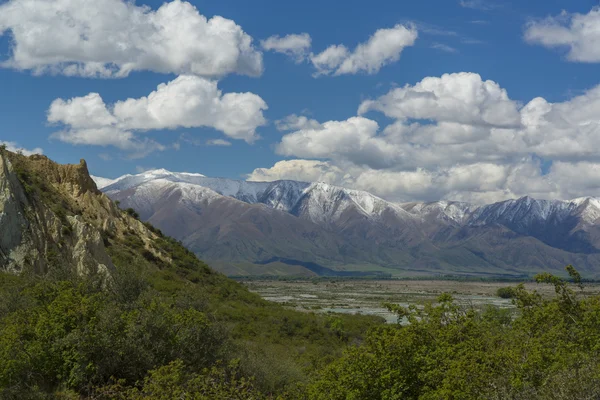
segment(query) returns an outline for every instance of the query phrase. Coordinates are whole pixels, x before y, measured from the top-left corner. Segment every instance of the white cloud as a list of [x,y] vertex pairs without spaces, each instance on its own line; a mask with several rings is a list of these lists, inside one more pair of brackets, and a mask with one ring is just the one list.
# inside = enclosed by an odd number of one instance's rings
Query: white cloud
[[553,184],[540,174],[539,165],[530,159],[526,158],[512,165],[501,165],[489,163],[478,163],[431,170],[420,168],[404,171],[344,165],[339,166],[334,162],[299,159],[280,161],[270,168],[257,168],[249,176],[248,180],[269,181],[288,179],[306,181],[319,181],[370,192],[386,199],[402,202],[418,200],[425,201],[434,201],[442,199],[455,200],[477,203],[487,203],[530,194],[539,197],[549,197],[561,195]]
[[517,170],[529,164],[525,161],[512,165],[501,165],[489,163],[477,163],[430,170],[419,168],[408,171],[401,171],[364,169],[357,174],[354,182],[354,186],[361,189],[370,191],[379,195],[399,201],[410,201],[416,199],[430,201],[445,199],[474,202],[493,201],[519,196],[521,194],[513,192],[512,179],[518,177]]
[[211,139],[206,141],[206,145],[211,146],[231,146],[232,144],[231,142],[226,140],[220,139]]
[[257,127],[267,124],[262,112],[268,106],[259,96],[252,93],[228,93],[224,94],[217,88],[217,82],[193,76],[180,76],[165,84],[160,84],[157,89],[145,97],[116,102],[114,106],[113,117],[126,129],[140,130],[188,128],[199,127],[212,127],[235,139],[242,139],[248,142],[252,142],[258,138],[255,131]]
[[461,123],[474,125],[504,127],[514,127],[520,125],[520,117],[516,102],[509,99],[506,91],[493,81],[483,81],[478,74],[464,73],[445,74],[440,77],[428,77],[414,85],[407,85],[393,90],[376,100],[367,100],[359,106],[358,114],[363,114],[373,109],[382,112],[387,116],[399,119],[421,119]]
[[136,6],[133,1],[115,0],[9,0],[0,6],[0,35],[10,32],[13,42],[9,59],[3,62],[2,66],[22,70],[31,70],[34,74],[52,73],[70,76],[103,77],[123,77],[134,71],[147,70],[162,73],[189,74],[206,77],[217,77],[232,73],[256,76],[263,72],[262,54],[253,47],[251,38],[233,21],[217,16],[207,19],[190,3],[178,0],[165,3],[155,11],[146,6]]
[[385,65],[398,61],[404,48],[413,45],[418,35],[415,27],[398,24],[392,28],[378,30],[371,36],[367,42],[359,44],[351,53],[344,45],[332,45],[321,53],[311,55],[311,61],[317,70],[316,75],[331,75],[355,74],[362,72],[369,74],[375,74]]
[[561,160],[600,160],[600,155],[596,150],[600,145],[600,86],[596,86],[583,94],[561,103],[550,103],[542,98],[533,99],[521,110],[522,118],[526,128],[518,132],[518,139],[532,152],[544,157]]
[[305,129],[318,129],[322,126],[319,122],[313,119],[310,119],[305,116],[299,116],[295,114],[291,114],[280,120],[275,121],[276,128],[280,131],[287,131]]
[[5,146],[7,150],[13,152],[17,153],[21,153],[24,155],[29,156],[35,154],[43,154],[43,149],[38,147],[33,149],[27,149],[20,146],[15,142],[9,141],[4,141],[0,140],[0,144],[1,146]]
[[510,98],[505,90],[495,82],[482,80],[478,74],[460,73],[426,78],[416,84],[394,89],[379,98],[363,102],[359,108],[359,114],[378,110],[396,121],[380,129],[378,123],[361,115],[338,121],[299,123],[296,130],[285,135],[275,149],[281,155],[296,158],[270,168],[257,169],[251,176],[260,176],[267,180],[277,177],[305,179],[317,177],[330,183],[370,191],[380,196],[398,201],[447,199],[480,202],[487,202],[528,195],[540,198],[570,198],[588,195],[600,196],[600,119],[600,86],[591,89],[581,95],[560,103],[551,103],[542,98],[536,98],[523,106]]
[[211,127],[221,131],[231,138],[244,140],[250,143],[257,139],[256,128],[267,123],[261,111],[267,108],[266,103],[257,95],[250,93],[222,93],[217,87],[217,82],[194,76],[180,76],[174,80],[158,86],[156,90],[145,97],[117,102],[113,105],[107,106],[98,93],[91,93],[83,97],[78,97],[67,100],[57,99],[52,102],[48,111],[48,122],[62,125],[66,128],[52,136],[68,143],[107,146],[112,145],[124,150],[138,152],[142,155],[154,150],[161,150],[165,147],[147,139],[139,139],[137,132],[150,130],[203,127]]
[[264,50],[272,51],[286,55],[291,58],[297,63],[304,61],[308,56],[311,45],[311,38],[309,34],[305,33],[299,34],[289,34],[282,37],[274,35],[265,40],[261,41],[261,45]]
[[309,182],[314,182],[339,183],[343,177],[344,173],[341,169],[329,163],[315,160],[286,160],[277,162],[272,168],[257,168],[246,178],[250,181],[265,181],[288,180],[295,180]]
[[164,150],[164,146],[154,141],[147,139],[139,139],[130,131],[119,125],[117,120],[107,108],[99,94],[91,93],[86,96],[73,98],[68,100],[57,99],[52,102],[49,109],[47,118],[50,123],[64,125],[65,129],[54,133],[50,137],[66,142],[77,145],[113,146],[132,153],[134,158],[142,157],[155,150]]
[[557,16],[530,22],[526,27],[524,38],[527,42],[544,46],[549,48],[558,47],[568,49],[567,57],[570,61],[581,62],[600,62],[600,48],[598,44],[600,40],[600,7],[596,6],[586,14],[575,13],[571,14],[564,12]]
[[389,157],[389,148],[385,142],[376,137],[379,127],[375,121],[362,117],[353,117],[343,121],[327,121],[317,128],[307,128],[285,135],[275,149],[280,155],[308,158],[330,158],[347,159],[357,164],[380,165]]
[[476,74],[461,73],[448,75],[437,78],[429,77],[413,86],[394,89],[378,99],[363,102],[359,108],[359,115],[377,109],[397,121],[380,132],[376,122],[362,116],[350,118],[344,121],[329,121],[319,125],[304,127],[284,136],[276,149],[279,154],[304,158],[333,158],[379,169],[392,167],[408,169],[420,167],[429,168],[482,161],[495,162],[506,159],[507,155],[522,157],[525,150],[514,149],[523,139],[515,128],[521,128],[521,117],[517,103],[509,99],[507,93],[494,82],[484,81]]
[[326,75],[331,73],[349,57],[349,50],[343,45],[330,45],[327,49],[317,55],[311,54],[311,61],[313,65],[317,70],[314,76]]
[[555,162],[550,169],[548,176],[552,181],[566,193],[564,198],[574,198],[592,195],[596,196],[600,196],[600,163],[596,162],[589,162],[584,161],[580,162]]

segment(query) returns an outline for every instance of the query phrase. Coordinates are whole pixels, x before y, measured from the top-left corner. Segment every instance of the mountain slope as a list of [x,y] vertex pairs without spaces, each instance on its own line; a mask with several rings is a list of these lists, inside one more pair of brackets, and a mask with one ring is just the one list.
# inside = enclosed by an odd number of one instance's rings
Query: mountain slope
[[[451,274],[517,276],[528,275],[544,269],[561,270],[565,264],[572,263],[594,276],[600,275],[600,201],[593,198],[584,198],[567,201],[536,200],[528,197],[480,206],[456,202],[410,203],[398,204],[389,202],[365,192],[325,184],[290,181],[252,182],[207,177],[202,175],[155,170],[141,174],[124,176],[103,189],[109,196],[138,211],[144,220],[148,220],[175,236],[194,252],[214,262],[227,272],[239,271],[240,265],[264,265],[266,261],[286,259],[288,263],[300,265],[307,262],[338,271],[380,270],[394,275]],[[250,268],[254,273],[261,268]]]
[[162,178],[149,181],[123,191],[112,194],[113,199],[120,201],[122,206],[134,208],[140,215],[142,219],[147,220],[168,234],[183,242],[186,246],[207,260],[243,261],[249,259],[263,261],[276,256],[284,256],[318,262],[329,254],[329,249],[338,247],[335,239],[312,222],[297,218],[285,212],[273,209],[261,204],[250,204],[225,196],[220,195],[211,189],[181,182],[176,183]]

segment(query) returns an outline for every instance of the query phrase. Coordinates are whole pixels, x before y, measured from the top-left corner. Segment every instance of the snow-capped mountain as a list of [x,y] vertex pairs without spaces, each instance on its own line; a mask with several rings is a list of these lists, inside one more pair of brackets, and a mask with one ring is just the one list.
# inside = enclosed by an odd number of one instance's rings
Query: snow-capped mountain
[[[126,175],[116,179],[110,184],[104,185],[105,180],[99,180],[99,187],[110,196],[123,191],[141,186],[146,183],[160,180],[189,185],[188,188],[196,187],[200,190],[209,189],[223,196],[230,197],[251,204],[262,203],[274,209],[287,212],[310,220],[314,222],[335,222],[346,210],[355,209],[367,217],[372,218],[380,216],[387,208],[407,218],[414,218],[399,205],[388,202],[367,192],[348,189],[322,183],[311,183],[292,181],[257,182],[219,178],[211,178],[200,174],[182,173],[172,172],[162,169],[145,172],[137,175]],[[151,191],[146,190],[144,194],[140,191],[138,196],[151,196]]]
[[405,203],[401,205],[404,209],[412,214],[420,216],[423,218],[432,217],[447,221],[451,221],[458,224],[465,224],[474,212],[480,207],[467,203],[443,201],[436,201],[438,202],[422,203],[417,202]]
[[566,201],[554,200],[538,200],[527,197],[485,205],[446,201],[426,203],[392,203],[366,192],[326,184],[291,181],[259,182],[207,177],[201,174],[172,172],[160,169],[110,180],[94,177],[99,187],[113,199],[121,201],[123,207],[134,207],[142,217],[182,241],[191,249],[210,261],[220,263],[226,272],[237,271],[241,264],[261,265],[275,259],[289,262],[318,264],[320,268],[342,269],[351,264],[353,269],[359,268],[411,271],[415,273],[443,273],[512,275],[527,274],[542,269],[560,269],[570,262],[600,275],[600,200],[588,197]]
[[101,189],[114,183],[117,180],[100,177],[95,176],[91,175],[92,178],[96,184],[97,188],[101,190]]
[[504,223],[518,226],[527,227],[537,223],[543,223],[549,221],[560,223],[571,216],[576,215],[581,215],[583,222],[592,223],[600,216],[600,202],[594,198],[582,198],[566,201],[537,200],[527,196],[514,200],[509,200],[502,202],[496,203],[479,208],[470,216],[469,223],[474,224]]

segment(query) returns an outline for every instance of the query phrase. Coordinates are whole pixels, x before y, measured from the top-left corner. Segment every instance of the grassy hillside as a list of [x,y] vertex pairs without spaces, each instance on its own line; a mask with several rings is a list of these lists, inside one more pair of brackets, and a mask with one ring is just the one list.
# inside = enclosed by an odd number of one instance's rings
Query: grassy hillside
[[[177,379],[177,386],[210,398],[226,398],[231,391],[241,398],[282,395],[289,396],[303,387],[317,370],[340,356],[349,343],[358,343],[369,328],[380,323],[379,319],[359,316],[323,316],[292,311],[263,300],[238,283],[213,270],[180,244],[149,225],[141,223],[131,210],[120,210],[93,187],[86,188],[87,179],[63,174],[61,167],[41,156],[27,157],[9,153],[11,165],[27,195],[26,210],[32,218],[43,213],[54,216],[63,224],[52,228],[60,230],[62,242],[48,232],[43,248],[50,249],[40,255],[46,268],[41,270],[24,266],[20,274],[0,272],[0,398],[130,398],[151,396],[157,389],[147,389],[157,383],[161,388],[172,383],[157,381]],[[113,265],[108,272],[90,269],[83,273],[62,259],[75,245],[68,229],[70,217],[81,218],[89,229],[97,229]],[[44,231],[46,226],[33,218],[31,224]]]

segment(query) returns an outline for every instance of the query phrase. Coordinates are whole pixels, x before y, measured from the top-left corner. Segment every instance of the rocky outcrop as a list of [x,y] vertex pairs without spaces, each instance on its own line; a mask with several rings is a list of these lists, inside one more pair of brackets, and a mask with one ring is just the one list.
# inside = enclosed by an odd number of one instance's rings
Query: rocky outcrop
[[0,153],[0,267],[11,271],[20,270],[25,263],[28,256],[32,255],[33,249],[31,238],[27,237],[29,229],[29,223],[25,216],[25,209],[28,205],[28,201],[24,191],[7,157]]
[[110,200],[99,192],[89,174],[84,159],[77,165],[60,165],[53,162],[46,157],[37,155],[28,157],[0,150],[0,269],[12,272],[18,272],[29,269],[37,273],[44,273],[54,268],[66,268],[76,271],[82,275],[98,272],[109,273],[114,267],[103,242],[102,231],[116,230],[115,220],[121,218],[121,213]]
[[79,164],[71,164],[63,165],[55,163],[47,157],[42,155],[33,155],[27,158],[29,168],[31,173],[41,176],[49,183],[60,186],[68,193],[75,197],[77,197],[89,192],[93,194],[98,194],[102,193],[97,188],[95,183],[90,176],[85,160],[81,159]]

